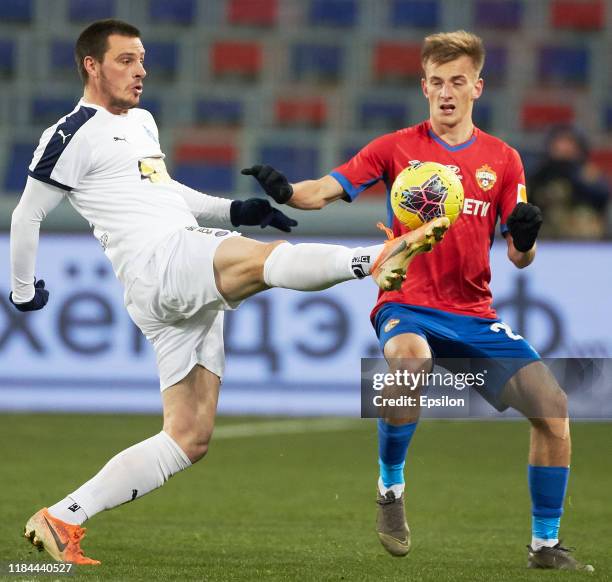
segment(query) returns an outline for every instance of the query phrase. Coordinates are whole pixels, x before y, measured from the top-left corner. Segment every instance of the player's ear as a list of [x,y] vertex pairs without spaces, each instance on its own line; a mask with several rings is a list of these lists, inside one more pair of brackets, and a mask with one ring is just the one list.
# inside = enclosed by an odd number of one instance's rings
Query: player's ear
[[422,91],[426,99],[427,97],[428,99],[428,94],[427,83],[425,78],[421,78],[421,85]]
[[484,86],[484,82],[483,78],[479,78],[474,86],[473,92],[472,95],[473,100],[474,100],[478,99],[481,95],[483,91]]
[[88,74],[89,78],[98,76],[98,72],[97,68],[98,64],[94,58],[90,56],[85,56],[83,62],[84,68]]

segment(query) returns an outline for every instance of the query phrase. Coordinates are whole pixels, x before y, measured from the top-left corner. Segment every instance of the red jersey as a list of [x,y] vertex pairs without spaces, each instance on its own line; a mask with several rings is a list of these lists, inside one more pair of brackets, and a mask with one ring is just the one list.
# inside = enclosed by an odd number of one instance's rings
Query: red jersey
[[491,276],[489,254],[498,218],[501,218],[501,233],[508,231],[504,223],[518,201],[526,201],[524,170],[518,153],[504,142],[476,128],[472,136],[467,142],[452,147],[434,133],[429,122],[425,121],[421,124],[381,136],[368,144],[351,159],[330,173],[338,180],[352,201],[360,192],[382,179],[387,185],[388,222],[396,236],[407,232],[406,227],[397,220],[391,211],[389,193],[396,176],[411,163],[431,161],[449,166],[457,173],[463,184],[465,198],[462,212],[440,243],[431,252],[415,257],[410,265],[407,279],[399,291],[380,291],[372,317],[383,303],[392,302],[433,308],[453,313],[488,318],[496,318],[489,285]]

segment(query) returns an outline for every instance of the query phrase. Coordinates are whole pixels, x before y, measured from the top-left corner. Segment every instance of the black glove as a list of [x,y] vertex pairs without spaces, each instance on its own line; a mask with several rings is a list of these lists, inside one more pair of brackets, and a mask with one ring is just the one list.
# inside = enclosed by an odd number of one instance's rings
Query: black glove
[[527,252],[533,247],[543,220],[541,211],[539,207],[529,203],[519,202],[515,207],[507,220],[507,226],[513,239],[514,247],[521,252]]
[[267,195],[273,198],[277,203],[282,204],[287,203],[293,194],[293,188],[284,175],[268,165],[255,165],[249,168],[242,169],[240,174],[254,176]]
[[230,210],[230,217],[231,221],[234,226],[247,225],[251,226],[260,224],[262,229],[267,226],[271,226],[285,232],[291,232],[291,227],[295,227],[298,223],[279,210],[271,206],[268,200],[261,198],[251,198],[244,201],[236,200],[231,203]]
[[45,289],[45,284],[44,280],[39,280],[34,283],[35,290],[34,297],[28,302],[17,304],[12,300],[12,291],[9,295],[9,300],[19,311],[24,312],[39,310],[43,308],[47,304],[49,296],[49,291]]

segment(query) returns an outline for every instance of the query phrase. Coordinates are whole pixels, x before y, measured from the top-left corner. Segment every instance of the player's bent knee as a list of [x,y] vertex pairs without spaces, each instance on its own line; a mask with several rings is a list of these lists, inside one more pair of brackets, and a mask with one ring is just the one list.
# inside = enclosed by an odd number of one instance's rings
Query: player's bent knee
[[569,440],[570,436],[569,419],[567,418],[530,418],[529,420],[534,429],[545,435],[550,439],[566,441]]
[[198,461],[204,457],[208,451],[210,441],[212,434],[212,430],[207,430],[193,426],[187,426],[183,424],[182,426],[172,425],[168,425],[164,426],[164,430],[173,438],[187,456],[192,464]]

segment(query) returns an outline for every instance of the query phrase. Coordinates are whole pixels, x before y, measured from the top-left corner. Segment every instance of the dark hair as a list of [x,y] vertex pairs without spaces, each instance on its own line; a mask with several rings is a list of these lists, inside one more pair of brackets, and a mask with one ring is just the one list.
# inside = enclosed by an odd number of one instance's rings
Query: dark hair
[[123,21],[114,19],[106,19],[93,22],[82,32],[77,40],[75,47],[75,58],[79,74],[84,84],[86,84],[88,79],[88,74],[84,66],[84,58],[87,56],[93,57],[97,62],[102,62],[105,54],[108,49],[108,36],[115,34],[128,37],[141,37],[140,31],[135,27]]

